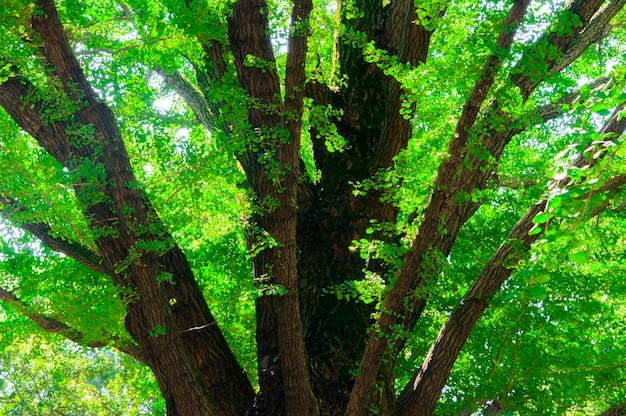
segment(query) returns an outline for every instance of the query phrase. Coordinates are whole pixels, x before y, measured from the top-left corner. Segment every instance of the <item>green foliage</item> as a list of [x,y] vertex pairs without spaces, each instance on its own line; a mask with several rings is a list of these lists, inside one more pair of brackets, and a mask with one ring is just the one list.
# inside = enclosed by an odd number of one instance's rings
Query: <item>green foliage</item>
[[155,325],[149,332],[149,336],[152,337],[157,337],[163,335],[164,335],[167,333],[165,327],[164,327],[161,325]]
[[334,120],[340,120],[343,114],[343,110],[334,110],[330,105],[325,107],[314,105],[311,99],[305,99],[305,113],[303,117],[304,127],[305,132],[311,129],[316,132],[314,140],[324,139],[327,149],[331,152],[339,151],[340,152],[344,150],[348,144],[344,138],[338,132]]
[[[290,35],[310,34],[306,70],[309,83],[326,84],[331,104],[304,99],[302,157],[306,170],[301,176],[303,183],[323,183],[316,157],[328,153],[339,170],[352,170],[341,157],[353,150],[354,138],[340,133],[347,114],[333,98],[350,85],[338,62],[338,44],[353,46],[364,63],[399,82],[401,117],[411,122],[412,138],[391,166],[345,184],[358,202],[370,197],[399,210],[397,223],[357,217],[366,232],[348,238],[358,263],[351,276],[322,288],[324,298],[371,308],[376,315],[419,225],[462,108],[487,58],[495,53],[506,70],[497,75],[487,101],[499,104],[500,111],[488,114],[483,110],[469,134],[468,154],[496,171],[486,186],[454,193],[454,207],[481,206],[461,230],[448,257],[433,249],[418,272],[430,285],[413,294],[429,301],[413,334],[396,327],[385,337],[409,339],[395,366],[396,388],[403,388],[461,298],[525,209],[545,197],[548,207],[533,219],[537,242],[528,254],[520,248],[514,261],[505,263],[515,274],[489,302],[489,308],[468,339],[446,385],[436,414],[484,413],[485,405],[498,401],[506,414],[594,414],[623,399],[626,394],[623,347],[626,343],[625,193],[604,190],[612,177],[626,174],[624,142],[596,131],[626,95],[626,26],[619,23],[608,37],[558,74],[549,74],[549,65],[563,56],[548,37],[568,35],[583,24],[576,15],[560,11],[563,1],[533,3],[509,52],[501,51],[494,43],[511,1],[452,2],[418,1],[415,21],[434,31],[427,62],[413,67],[351,24],[366,18],[365,3],[316,0],[310,20],[296,23]],[[146,253],[161,256],[176,243],[184,250],[197,280],[236,357],[253,380],[257,371],[254,300],[262,296],[284,296],[287,290],[264,275],[254,280],[250,260],[264,249],[280,247],[273,237],[249,222],[250,216],[266,216],[280,206],[273,196],[255,200],[237,157],[253,150],[275,187],[282,191],[285,173],[294,167],[277,163],[277,148],[291,139],[283,127],[249,129],[247,108],[277,113],[280,109],[245,96],[237,82],[231,54],[225,53],[226,74],[219,80],[211,78],[213,67],[202,49],[214,41],[226,48],[231,1],[153,1],[57,0],[69,39],[93,88],[116,114],[137,179],[128,189],[143,189],[172,238],[154,239],[155,227],[135,230],[139,238],[115,271],[123,274]],[[115,287],[108,278],[48,249],[18,227],[24,224],[45,224],[51,237],[96,251],[95,239],[120,236],[115,222],[89,228],[81,210],[87,204],[106,203],[104,165],[75,155],[65,169],[0,111],[0,196],[15,198],[15,204],[0,207],[0,288],[13,292],[24,304],[0,304],[0,414],[13,415],[80,414],[166,414],[152,376],[145,367],[108,349],[90,350],[45,333],[23,315],[34,314],[64,322],[82,334],[81,345],[114,340],[122,345],[132,342],[124,327],[125,306],[140,296],[131,289]],[[72,145],[102,151],[93,130],[71,117],[84,104],[48,80],[28,26],[34,5],[29,1],[3,1],[0,10],[0,82],[8,80],[17,66],[37,87],[26,103],[44,102],[45,123],[67,122]],[[276,62],[248,54],[245,65],[285,75],[290,2],[270,1],[267,9]],[[177,71],[204,95],[215,128],[209,131],[159,73]],[[565,96],[578,86],[608,74],[612,83],[600,89],[581,87],[577,100],[560,104],[561,117],[542,123],[536,110]],[[498,163],[479,140],[485,133],[509,128],[507,116],[521,133],[513,138]],[[508,77],[509,72],[545,82],[526,101]],[[151,338],[165,335],[167,328],[159,324],[144,329]],[[156,285],[175,284],[173,273],[163,272],[156,277]],[[447,235],[449,217],[443,213],[436,234]],[[573,168],[571,162],[581,151],[587,163]],[[122,206],[119,214],[132,219],[133,208]],[[567,180],[569,187],[553,186]]]
[[88,350],[69,343],[32,336],[24,339],[16,339],[13,344],[5,347],[0,354],[0,413],[9,416],[30,416],[59,414],[74,415],[165,415],[164,403],[159,397],[158,390],[147,369],[130,360],[107,350]]
[[375,301],[379,303],[384,292],[385,284],[384,280],[376,274],[371,272],[366,272],[366,279],[355,281],[346,281],[338,285],[334,285],[323,290],[325,293],[336,296],[337,300],[344,300],[348,301],[352,299],[368,304]]

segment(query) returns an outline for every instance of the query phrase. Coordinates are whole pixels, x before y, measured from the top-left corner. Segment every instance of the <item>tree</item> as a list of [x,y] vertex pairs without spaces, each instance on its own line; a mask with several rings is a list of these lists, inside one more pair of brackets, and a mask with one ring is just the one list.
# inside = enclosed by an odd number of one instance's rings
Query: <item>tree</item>
[[[0,211],[4,219],[1,300],[42,329],[90,347],[109,345],[145,364],[154,374],[169,415],[428,415],[434,412],[472,414],[619,410],[624,398],[623,346],[624,254],[624,127],[623,0],[574,0],[569,2],[483,1],[480,5],[439,1],[336,2],[239,0],[230,2],[27,0],[3,2],[0,101],[5,112],[2,119]],[[256,363],[250,363],[245,327],[254,320]]]

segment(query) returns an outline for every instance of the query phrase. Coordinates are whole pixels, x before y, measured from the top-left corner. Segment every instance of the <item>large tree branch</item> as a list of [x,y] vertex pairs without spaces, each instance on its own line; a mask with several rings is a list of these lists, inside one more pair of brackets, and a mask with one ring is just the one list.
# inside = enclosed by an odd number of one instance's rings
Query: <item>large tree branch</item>
[[598,193],[605,193],[614,194],[620,190],[626,183],[626,174],[622,174],[613,177],[609,179],[599,188]]
[[[571,107],[575,103],[581,101],[581,91],[586,90],[592,93],[598,92],[610,87],[613,80],[611,77],[600,77],[578,88],[577,88],[568,94],[551,103],[540,106],[533,111],[535,116],[531,121],[536,122],[543,123],[556,118],[567,112],[567,108]],[[518,133],[522,131],[521,129],[514,132]]]
[[273,277],[287,292],[279,298],[276,311],[280,361],[283,380],[285,400],[285,414],[312,416],[319,414],[318,405],[310,384],[299,298],[299,290],[296,257],[296,237],[297,209],[293,205],[297,199],[299,178],[303,101],[305,89],[305,67],[309,26],[309,17],[312,7],[312,0],[295,0],[293,4],[286,62],[285,91],[283,125],[289,134],[288,141],[277,146],[276,153],[276,161],[285,169],[278,198],[280,205],[275,211],[266,215],[276,218],[280,223],[275,224],[274,219],[270,218],[267,230],[275,237],[282,247],[273,262]]
[[[502,120],[503,125],[496,123],[496,127],[490,127],[486,133],[474,133],[471,141],[465,146],[460,145],[456,136],[450,141],[450,156],[442,161],[435,184],[435,189],[430,202],[424,213],[424,218],[420,227],[416,241],[405,257],[400,276],[405,275],[414,282],[405,293],[412,299],[407,307],[398,315],[408,317],[405,324],[407,330],[411,329],[425,306],[425,296],[410,296],[427,283],[433,274],[432,266],[439,268],[435,262],[429,266],[424,260],[424,254],[431,252],[427,257],[432,260],[448,254],[460,228],[480,206],[480,202],[473,202],[470,198],[458,203],[459,196],[471,194],[473,189],[483,189],[489,180],[506,145],[514,135],[520,131],[512,128],[510,115],[499,108],[498,100],[494,100],[479,121],[486,124],[491,117]],[[601,4],[596,2],[595,7],[591,7],[593,2],[579,0],[571,3],[569,13],[578,13],[582,22],[589,22]],[[564,49],[568,46],[567,40],[574,37],[566,34],[561,36],[556,36],[552,43]],[[542,78],[534,78],[531,90],[538,86]],[[393,302],[399,305],[405,300],[399,295]],[[533,50],[539,46],[535,45],[529,48]],[[543,55],[544,60],[549,59]]]
[[626,405],[625,401],[615,405],[611,407],[605,411],[600,414],[599,416],[622,416],[626,415]]
[[[529,231],[535,226],[532,219],[546,208],[549,199],[545,199],[528,208],[480,273],[447,320],[429,351],[422,365],[404,389],[399,400],[400,416],[413,416],[430,415],[435,407],[436,403],[461,349],[473,328],[494,295],[513,272],[516,266],[540,235],[540,233],[529,235]],[[616,110],[601,130],[602,133],[610,135],[610,139],[614,140],[621,136],[626,128],[626,122],[619,118],[622,111]],[[574,167],[593,166],[600,158],[588,159],[581,154],[570,166]],[[625,180],[621,175],[608,181],[603,190],[604,192],[613,191],[623,184]],[[562,189],[572,184],[569,180],[553,181],[547,190],[552,193],[558,189]]]
[[96,95],[86,78],[70,45],[66,34],[59,19],[54,2],[50,0],[39,0],[36,6],[38,10],[33,15],[31,21],[32,29],[38,33],[43,43],[40,49],[50,71],[48,75],[58,79],[68,96],[80,103],[96,101]]
[[276,68],[276,63],[269,35],[269,26],[267,16],[267,3],[263,0],[240,0],[234,3],[232,15],[228,24],[228,34],[237,72],[241,85],[249,95],[249,117],[253,128],[268,127],[268,120],[272,121],[277,126],[281,108],[280,101],[280,84]]
[[47,105],[41,100],[26,98],[36,95],[36,90],[28,80],[20,76],[13,76],[0,85],[0,104],[5,110],[17,123],[21,128],[35,138],[43,148],[62,164],[66,165],[70,151],[69,146],[64,139],[67,135],[67,127],[64,121],[49,122],[41,116]]
[[320,412],[309,381],[299,302],[296,259],[297,196],[300,164],[300,140],[305,84],[305,68],[311,0],[294,0],[288,45],[285,80],[285,100],[281,103],[281,90],[268,28],[267,5],[264,0],[239,0],[233,4],[233,12],[228,24],[229,38],[239,82],[248,95],[248,121],[254,132],[249,141],[249,150],[238,155],[259,201],[275,201],[276,206],[254,217],[255,224],[276,242],[255,255],[253,263],[255,278],[265,278],[285,289],[284,295],[262,297],[256,300],[257,318],[257,348],[261,394],[257,403],[259,409],[268,413],[283,413],[314,416]]
[[19,226],[25,230],[31,233],[47,247],[54,251],[62,253],[75,260],[79,263],[98,273],[109,274],[102,263],[102,259],[94,252],[84,245],[51,236],[51,227],[44,223],[24,223]]
[[[523,99],[527,99],[537,86],[541,82],[550,75],[561,70],[569,65],[575,60],[591,45],[598,42],[607,36],[612,28],[610,21],[626,4],[626,0],[614,0],[602,7],[605,0],[575,0],[564,13],[575,13],[582,24],[576,25],[571,22],[569,15],[562,15],[563,20],[554,26],[562,25],[567,28],[561,33],[554,32],[546,34],[536,42],[534,47],[528,49],[512,71],[511,82],[520,89],[520,93]],[[549,49],[555,58],[550,58],[546,55]]]
[[[13,221],[15,225],[31,233],[47,247],[54,251],[62,253],[73,259],[92,270],[99,273],[107,274],[107,271],[102,264],[102,259],[94,251],[83,245],[52,236],[50,225],[43,223],[38,223]],[[24,211],[15,200],[6,196],[0,195],[0,214],[11,221],[14,216],[16,211]]]
[[[414,68],[426,61],[435,25],[429,19],[434,21],[444,15],[448,2],[444,0],[437,4],[427,6],[433,8],[429,12],[430,16],[422,19],[417,15],[415,2],[411,0],[397,0],[389,3],[385,11],[388,18],[385,23],[385,38],[381,47],[396,55],[401,64],[409,63]],[[400,82],[391,76],[387,76],[383,85],[386,90],[385,97],[387,113],[382,125],[379,140],[375,142],[369,170],[370,176],[382,168],[387,168],[393,165],[393,159],[400,151],[406,147],[412,135],[412,125],[411,118],[402,113],[403,107],[403,96],[407,92]],[[380,221],[391,221],[395,215],[395,209],[392,214],[378,216]],[[374,206],[380,205],[374,200],[368,201],[367,205]],[[412,113],[415,109],[415,105],[411,104],[408,110]],[[373,198],[380,198],[377,194]]]
[[[187,414],[208,414],[218,407],[222,413],[241,413],[251,405],[254,393],[249,381],[236,360],[208,307],[185,256],[169,235],[142,189],[138,188],[120,131],[112,111],[95,96],[73,54],[52,0],[38,0],[38,11],[32,19],[32,27],[44,43],[41,52],[48,67],[49,83],[65,93],[54,97],[41,97],[46,102],[23,102],[33,87],[13,77],[0,86],[0,103],[22,128],[31,134],[73,174],[80,175],[81,181],[91,186],[75,186],[76,193],[83,206],[83,214],[94,234],[99,253],[114,282],[140,295],[127,304],[126,328],[140,346],[161,387],[168,407]],[[148,330],[156,325],[166,327],[166,334],[155,337]],[[49,106],[46,113],[62,120],[51,123],[43,117],[44,104]],[[174,285],[159,281],[163,274],[170,275]],[[97,173],[80,170],[85,164],[93,166]],[[164,249],[141,248],[144,243],[155,244]],[[203,327],[202,331],[184,332],[191,327]],[[171,299],[177,299],[175,306],[170,304]],[[66,104],[60,112],[59,102]]]
[[503,28],[500,33],[496,43],[495,51],[487,60],[473,87],[465,104],[464,105],[455,130],[454,139],[450,141],[448,149],[450,156],[449,160],[456,164],[460,159],[459,152],[464,152],[466,149],[468,137],[476,121],[481,107],[485,101],[490,90],[494,82],[495,77],[502,65],[503,59],[505,58],[504,53],[510,48],[522,18],[526,11],[530,1],[515,1],[515,2],[503,24]]
[[534,225],[532,221],[535,216],[544,210],[547,201],[543,200],[529,208],[508,235],[504,242],[490,259],[470,289],[448,319],[428,353],[423,365],[403,391],[399,399],[399,416],[425,416],[431,414],[436,404],[444,384],[456,359],[457,355],[478,318],[486,308],[493,294],[510,275],[513,269],[512,264],[516,264],[525,251],[537,239],[537,235],[527,235]]
[[[486,62],[464,107],[458,123],[454,138],[449,145],[450,156],[441,165],[435,185],[436,190],[426,211],[416,240],[404,259],[404,265],[398,274],[396,282],[385,298],[375,329],[370,336],[359,370],[346,412],[346,416],[358,416],[367,414],[367,407],[372,395],[380,365],[387,350],[388,340],[394,329],[403,319],[409,319],[405,306],[405,298],[415,283],[415,271],[420,269],[422,261],[425,257],[431,257],[439,251],[445,257],[450,249],[467,213],[463,213],[456,218],[450,215],[454,210],[452,200],[460,185],[447,186],[449,181],[458,175],[458,167],[463,159],[467,143],[468,131],[474,124],[481,105],[485,99],[503,59],[501,51],[497,51]],[[511,46],[518,25],[526,11],[530,0],[524,0],[514,3],[505,20],[497,41],[498,48],[505,50]],[[443,224],[447,232],[444,237],[441,228]],[[423,282],[432,277],[421,276]],[[430,275],[433,271],[419,270]],[[446,220],[445,226],[441,220]]]
[[591,210],[589,214],[590,217],[594,217],[598,215],[610,206],[611,202],[611,198],[623,191],[626,186],[626,174],[622,174],[613,177],[607,180],[600,188],[596,193],[602,194],[606,194],[606,199],[598,206],[594,206]]
[[[270,41],[265,1],[240,0],[234,3],[232,16],[228,20],[228,35],[239,82],[248,96],[248,120],[254,132],[238,131],[249,136],[247,147],[236,154],[259,201],[269,197],[279,202],[279,208],[256,219],[257,224],[279,242],[281,248],[260,254],[254,261],[256,276],[270,276],[289,293],[281,297],[265,297],[257,300],[257,337],[259,360],[259,381],[262,393],[256,405],[259,410],[268,405],[281,406],[279,396],[286,397],[285,403],[288,412],[296,414],[316,413],[315,402],[308,380],[302,333],[295,267],[295,205],[298,182],[302,103],[304,91],[304,67],[311,3],[306,1],[294,3],[291,32],[289,37],[284,107],[280,99],[281,93],[275,60]],[[202,92],[179,74],[161,72],[167,82],[185,101],[207,129],[213,130],[218,122],[216,106],[212,105],[207,96],[210,87],[224,76],[225,68],[221,44],[199,38],[209,63],[207,74],[196,74]],[[280,139],[281,129],[285,129],[290,133],[286,143]],[[266,167],[278,162],[279,172],[272,172]],[[230,135],[232,126],[221,124],[222,128]],[[310,396],[302,402],[302,391]]]
[[115,337],[98,341],[85,341],[85,337],[83,333],[58,320],[44,315],[31,312],[29,306],[12,292],[0,287],[0,299],[28,318],[44,331],[57,334],[69,340],[91,348],[96,348],[110,346],[132,357],[143,364],[147,364],[139,346],[133,343],[122,343]]
[[166,84],[174,90],[185,102],[193,112],[202,125],[209,131],[214,131],[216,124],[216,118],[213,110],[203,94],[196,86],[178,71],[167,72],[161,68],[155,68],[156,72],[165,80]]
[[623,8],[626,3],[624,0],[612,0],[603,6],[598,12],[594,14],[588,25],[579,33],[572,40],[569,45],[563,52],[563,56],[554,66],[550,68],[551,73],[560,71],[575,60],[590,46],[601,41],[609,35],[614,25],[610,23],[614,16]]
[[277,73],[276,62],[271,44],[268,18],[266,13],[268,6],[266,0],[239,0],[232,5],[232,14],[228,22],[228,36],[240,85],[248,95],[248,120],[254,132],[251,136],[249,131],[244,133],[250,135],[248,149],[237,154],[238,158],[244,169],[248,179],[256,193],[262,198],[269,192],[267,181],[261,181],[265,174],[264,168],[260,162],[258,153],[264,153],[272,147],[265,139],[272,135],[279,135],[275,130],[280,124],[282,113],[280,81]]
[[434,31],[435,21],[443,16],[449,1],[443,0],[426,5],[427,10],[421,10],[425,13],[422,19],[418,16],[415,2],[411,0],[392,0],[385,8],[385,15],[389,17],[384,22],[384,42],[381,46],[397,56],[400,63],[408,63],[412,66],[416,66],[425,61],[429,50],[430,39]]

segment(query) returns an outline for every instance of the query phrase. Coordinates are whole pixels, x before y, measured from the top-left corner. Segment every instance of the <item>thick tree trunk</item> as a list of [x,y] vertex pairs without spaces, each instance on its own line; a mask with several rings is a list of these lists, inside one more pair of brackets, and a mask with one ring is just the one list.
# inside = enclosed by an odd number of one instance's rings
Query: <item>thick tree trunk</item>
[[[341,152],[329,152],[322,138],[313,142],[316,167],[323,174],[318,183],[302,183],[299,158],[310,1],[296,0],[293,4],[284,89],[280,84],[269,36],[266,0],[236,0],[228,24],[228,41],[199,39],[209,66],[197,79],[205,91],[229,71],[223,50],[229,45],[240,85],[247,95],[249,131],[236,131],[249,139],[237,155],[254,192],[256,204],[248,241],[260,250],[253,260],[254,277],[267,294],[256,300],[259,392],[256,396],[210,312],[185,257],[166,230],[142,189],[138,190],[114,115],[92,92],[65,37],[52,0],[39,0],[40,11],[31,22],[43,42],[42,54],[52,81],[64,88],[63,100],[76,108],[61,120],[44,117],[51,104],[43,99],[26,99],[34,90],[27,79],[16,75],[0,85],[0,105],[78,180],[75,190],[95,239],[97,252],[74,249],[74,258],[109,276],[119,288],[127,308],[126,328],[141,349],[141,358],[152,368],[171,415],[242,415],[249,411],[259,416],[304,415],[365,415],[374,406],[380,415],[431,415],[459,351],[495,291],[511,272],[502,264],[513,255],[508,244],[498,250],[446,323],[422,366],[402,393],[396,410],[393,364],[426,304],[427,284],[435,280],[463,225],[481,204],[458,197],[485,188],[508,141],[519,131],[512,128],[511,115],[502,110],[497,98],[486,101],[529,0],[515,0],[496,42],[497,50],[486,62],[462,110],[447,158],[441,164],[429,204],[423,214],[418,237],[402,260],[401,271],[376,259],[364,259],[349,249],[355,239],[367,238],[371,219],[395,225],[398,212],[393,204],[382,200],[382,191],[372,190],[364,196],[354,196],[352,185],[393,167],[393,160],[411,139],[411,121],[402,116],[404,87],[376,64],[364,61],[362,38],[414,68],[425,61],[432,32],[423,27],[412,0],[377,2],[358,0],[350,4],[360,12],[343,20],[347,41],[336,45],[344,84],[336,91],[311,82],[305,92],[317,104],[343,111],[343,118],[333,120],[348,146]],[[508,81],[518,89],[522,100],[526,100],[542,80],[518,68],[541,64],[547,74],[561,70],[591,44],[606,35],[610,20],[626,1],[573,0],[564,19],[575,13],[581,21],[564,34],[550,33],[520,58]],[[364,336],[372,326],[374,305],[336,297],[337,285],[364,278],[366,272],[376,272],[387,284],[397,278],[388,292],[369,340]],[[218,125],[225,130],[235,128],[219,118],[219,105],[195,90],[189,95],[183,77],[164,74],[189,103],[201,122],[210,129]],[[544,206],[535,205],[510,235],[527,247],[534,241],[527,235],[533,215]],[[546,43],[563,55],[558,61],[544,56]],[[399,236],[374,233],[374,238],[397,244]],[[51,247],[58,244],[43,233],[40,238]],[[444,2],[431,13],[441,16],[445,10]],[[93,169],[95,176],[80,171],[85,165]],[[42,233],[42,228],[30,223],[31,232]],[[489,157],[477,157],[476,148]]]
[[362,279],[363,259],[356,253],[347,250],[356,236],[355,229],[351,227],[355,222],[354,213],[345,206],[340,197],[334,197],[324,191],[316,194],[309,210],[299,216],[298,230],[299,234],[298,246],[299,254],[298,259],[301,295],[308,300],[303,306],[303,315],[305,319],[305,340],[309,357],[311,377],[314,391],[320,402],[320,412],[324,415],[338,415],[343,414],[352,384],[358,360],[364,348],[363,334],[372,323],[370,316],[374,311],[373,304],[367,305],[353,298],[338,300],[336,292],[330,290],[334,286],[349,281]]
[[[126,328],[140,347],[146,363],[152,368],[167,405],[168,415],[189,416],[216,414],[243,415],[252,404],[254,393],[248,379],[235,359],[209,310],[183,254],[170,237],[143,192],[138,188],[113,114],[104,104],[100,103],[85,79],[68,43],[52,0],[42,0],[37,5],[43,11],[32,19],[32,26],[43,42],[42,53],[51,69],[51,77],[61,81],[65,90],[63,99],[76,105],[76,110],[62,120],[47,120],[43,111],[47,103],[40,101],[25,103],[24,99],[31,94],[31,85],[26,79],[14,77],[0,85],[0,103],[22,128],[29,133],[72,174],[77,175],[76,195],[84,208],[84,214],[94,235],[103,268],[119,288],[127,308]],[[89,177],[80,170],[84,166],[91,166],[97,173]],[[87,138],[84,131],[92,132]]]
[[[280,102],[281,92],[268,30],[267,3],[263,0],[239,0],[234,5],[229,24],[229,38],[240,83],[251,99],[248,109],[248,119],[254,133],[249,131],[251,152],[241,152],[240,159],[256,197],[257,212],[253,219],[253,245],[258,244],[261,248],[254,260],[254,274],[260,285],[266,285],[271,291],[257,300],[257,347],[260,391],[255,409],[257,415],[317,415],[319,411],[317,402],[310,385],[300,306],[296,252],[297,197],[300,161],[300,143],[305,75],[304,70],[308,32],[308,17],[313,3],[305,0],[294,2],[285,77],[285,100]],[[259,65],[249,65],[250,56],[259,60]]]
[[[384,222],[395,223],[397,211],[393,204],[380,201],[381,193],[374,190],[364,197],[355,197],[352,184],[367,179],[380,170],[392,167],[394,158],[406,145],[411,136],[410,122],[400,112],[403,91],[399,83],[374,64],[364,63],[361,47],[341,41],[338,45],[341,69],[349,83],[337,93],[313,82],[307,86],[307,94],[318,104],[343,110],[344,116],[336,122],[339,131],[349,144],[343,152],[328,152],[323,139],[313,143],[317,168],[323,173],[319,183],[299,185],[307,196],[298,200],[298,287],[305,302],[301,309],[313,388],[325,414],[342,414],[352,385],[356,367],[365,345],[363,335],[371,323],[373,307],[357,301],[339,300],[324,291],[347,281],[363,279],[364,260],[349,249],[353,240],[369,237],[366,232],[372,218]],[[254,104],[249,109],[249,121],[258,136],[249,139],[259,155],[268,155],[259,140],[281,124],[281,110],[279,81],[273,67],[275,62],[268,36],[267,15],[259,11],[265,8],[265,2],[237,1],[229,22],[229,40],[240,82]],[[431,33],[415,23],[416,16],[413,2],[404,0],[388,3],[358,2],[357,7],[365,13],[362,18],[346,21],[351,28],[368,34],[380,47],[398,55],[402,61],[417,65],[425,60]],[[283,390],[280,360],[278,354],[278,299],[263,297],[257,300],[257,336],[260,388],[256,407],[258,412],[282,412]],[[264,168],[253,151],[243,151],[238,156],[260,202],[273,191],[264,178]],[[380,372],[381,385],[386,386],[376,405],[394,409],[392,358],[387,368]],[[275,253],[265,252],[253,259],[256,279],[272,276],[271,264]],[[372,259],[366,267],[386,278],[390,267]],[[264,213],[254,218],[255,225],[266,231],[271,228],[271,215]],[[251,56],[263,67],[246,63]],[[284,113],[292,96],[286,93]],[[290,43],[289,53],[293,58],[296,49]],[[259,239],[252,237],[250,243],[255,244]],[[301,5],[295,4],[295,14]]]
[[[338,42],[341,72],[346,76],[347,85],[335,93],[316,83],[309,84],[307,93],[318,106],[330,105],[343,111],[342,119],[334,119],[338,131],[348,144],[343,151],[329,152],[323,138],[313,141],[316,165],[322,174],[319,183],[310,185],[313,195],[299,215],[300,285],[308,301],[304,313],[307,347],[310,355],[312,380],[324,414],[343,414],[365,344],[363,336],[372,322],[374,303],[368,305],[356,300],[337,300],[335,294],[328,292],[333,286],[364,278],[364,269],[388,279],[391,266],[376,259],[364,260],[349,248],[355,240],[373,237],[394,244],[399,238],[381,234],[367,235],[373,218],[382,223],[396,224],[397,209],[392,203],[380,201],[383,193],[374,189],[364,196],[354,196],[354,184],[368,179],[381,170],[393,167],[393,159],[407,144],[411,136],[410,122],[400,112],[403,91],[398,81],[387,75],[375,64],[364,62],[362,48],[349,42]],[[425,60],[431,33],[415,22],[414,4],[408,0],[386,4],[360,1],[353,4],[362,13],[361,17],[345,21],[351,30],[364,32],[380,48],[399,55],[401,61],[417,65]],[[371,404],[384,414],[391,414],[395,408],[395,393],[393,387],[393,357],[378,374],[379,393]]]

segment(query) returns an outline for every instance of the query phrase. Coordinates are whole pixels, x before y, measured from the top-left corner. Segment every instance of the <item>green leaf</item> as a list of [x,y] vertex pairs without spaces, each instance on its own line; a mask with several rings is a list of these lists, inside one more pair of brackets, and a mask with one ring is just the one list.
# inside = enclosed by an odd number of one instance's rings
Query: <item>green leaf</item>
[[569,260],[575,263],[580,265],[584,265],[589,261],[590,257],[587,251],[586,250],[582,250],[580,251],[574,252],[569,254]]
[[541,273],[543,274],[539,274],[532,277],[534,278],[532,279],[534,284],[539,284],[546,283],[550,281],[550,275],[546,273]]
[[536,286],[532,286],[532,287],[526,291],[527,296],[531,298],[532,299],[539,301],[543,301],[547,298],[548,294],[547,289],[543,286]]
[[545,212],[543,212],[536,215],[533,220],[533,223],[537,224],[541,224],[546,223],[551,217],[552,219],[552,214]]

